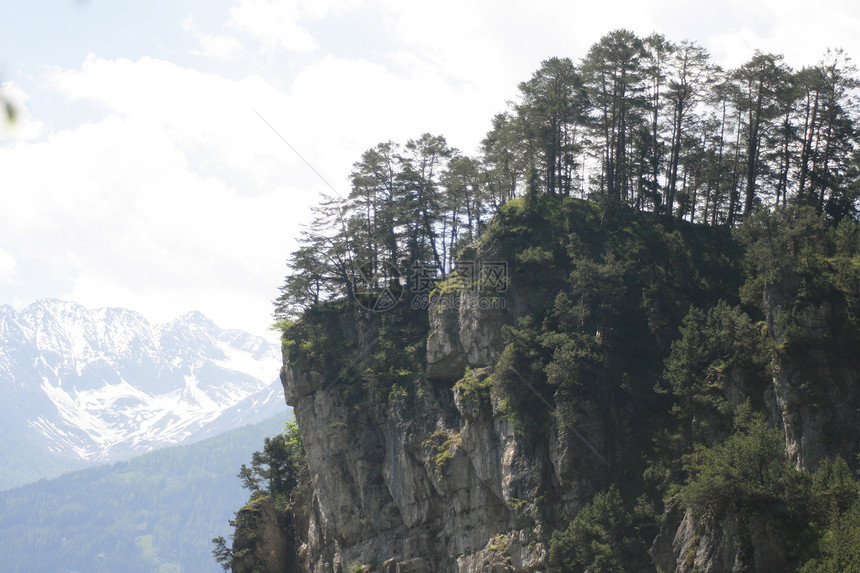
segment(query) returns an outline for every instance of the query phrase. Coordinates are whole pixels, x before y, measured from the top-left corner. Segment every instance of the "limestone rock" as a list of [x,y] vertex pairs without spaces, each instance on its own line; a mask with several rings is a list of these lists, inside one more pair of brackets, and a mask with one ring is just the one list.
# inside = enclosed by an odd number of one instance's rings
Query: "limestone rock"
[[253,573],[261,571],[275,573],[299,571],[296,557],[294,531],[289,515],[280,513],[276,510],[270,498],[266,497],[253,501],[239,511],[236,517],[237,526],[234,536],[233,547],[234,559],[232,567],[233,573]]
[[651,555],[659,572],[690,573],[694,571],[711,572],[738,572],[751,570],[763,573],[781,570],[786,563],[786,549],[782,541],[767,521],[756,515],[744,517],[731,509],[719,518],[712,516],[695,518],[691,509],[684,510],[676,497],[666,503],[662,527],[651,548]]

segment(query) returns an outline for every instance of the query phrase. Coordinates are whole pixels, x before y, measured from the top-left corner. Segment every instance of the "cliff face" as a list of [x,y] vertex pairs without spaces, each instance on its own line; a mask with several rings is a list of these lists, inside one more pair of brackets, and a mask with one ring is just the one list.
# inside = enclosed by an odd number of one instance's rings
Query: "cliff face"
[[764,290],[763,302],[768,330],[773,341],[785,348],[775,354],[772,367],[773,385],[766,397],[773,421],[783,429],[786,439],[786,452],[799,469],[815,470],[824,457],[841,456],[844,460],[853,458],[860,439],[860,412],[858,408],[858,357],[851,354],[846,332],[842,328],[844,312],[841,301],[835,297],[816,300],[800,300],[797,280],[788,280],[781,284],[770,286]]
[[237,512],[236,519],[237,526],[233,546],[234,558],[231,569],[236,573],[254,573],[260,570],[260,565],[264,563],[264,570],[273,572],[298,571],[298,566],[295,545],[295,526],[301,523],[290,513],[278,512],[270,498],[264,498],[252,502]]
[[[478,381],[488,376],[503,347],[500,327],[515,315],[510,309],[487,309],[476,303],[475,293],[466,291],[435,301],[430,310],[430,334],[427,346],[427,374],[417,381],[414,396],[376,395],[372,387],[359,408],[349,404],[338,386],[287,361],[281,375],[288,403],[292,405],[304,439],[314,489],[303,571],[336,572],[367,564],[375,571],[534,571],[544,561],[549,532],[546,517],[556,524],[561,518],[570,518],[607,480],[607,473],[585,444],[571,432],[557,431],[550,443],[532,444],[516,432],[510,419],[500,413],[499,398],[490,390],[454,384],[470,369],[469,380]],[[353,315],[342,322],[347,338],[358,345],[369,344],[373,333],[360,330],[361,318]],[[562,501],[549,516],[542,516],[537,500],[548,495]]]
[[[600,562],[630,571],[777,571],[808,555],[795,550],[811,536],[788,547],[791,517],[768,510],[767,504],[780,499],[765,481],[753,503],[736,503],[715,477],[712,494],[725,502],[719,512],[697,512],[682,499],[693,474],[685,461],[689,454],[728,441],[739,405],[747,402],[783,434],[787,464],[778,435],[770,433],[779,463],[802,482],[827,458],[839,456],[853,464],[860,436],[860,358],[847,307],[854,291],[812,286],[791,273],[763,287],[750,315],[737,304],[742,277],[736,243],[720,231],[689,226],[663,227],[664,220],[620,216],[615,221],[587,205],[565,201],[542,215],[513,207],[500,213],[497,226],[472,254],[476,260],[509,260],[517,273],[508,288],[495,292],[473,285],[440,284],[425,315],[374,314],[346,302],[311,309],[285,339],[282,381],[287,402],[293,407],[307,454],[310,482],[301,502],[282,515],[270,515],[264,507],[252,508],[237,529],[233,552],[245,550],[233,569],[312,573],[543,571],[579,571]],[[602,522],[591,501],[612,485],[625,506]],[[711,330],[682,344],[682,322]]]
[[[767,337],[774,348],[770,364],[770,382],[762,391],[751,388],[742,378],[722,389],[735,403],[751,398],[763,403],[769,421],[782,430],[785,438],[785,453],[798,470],[814,471],[825,458],[852,459],[860,442],[860,403],[857,392],[858,357],[845,352],[851,345],[839,325],[844,323],[844,313],[838,297],[806,300],[800,295],[798,280],[792,279],[764,288],[762,306],[764,310]],[[667,501],[660,532],[652,544],[651,553],[658,570],[685,573],[695,571],[781,571],[789,564],[785,545],[763,512],[753,511],[742,515],[733,510],[717,518],[696,519],[692,510],[683,506],[678,498]]]
[[662,528],[651,547],[651,554],[658,571],[688,573],[696,571],[723,572],[758,571],[775,571],[786,565],[786,548],[769,524],[759,516],[747,517],[731,512],[717,520],[696,520],[691,509],[684,509],[678,499],[671,499],[667,504]]
[[[613,451],[610,437],[623,423],[606,419],[597,406],[584,404],[577,432],[553,427],[550,440],[534,444],[520,434],[501,410],[499,397],[489,388],[482,392],[456,382],[465,376],[477,381],[489,376],[503,348],[501,326],[514,320],[516,311],[480,308],[470,291],[441,298],[431,307],[426,376],[418,380],[414,397],[376,395],[372,387],[359,408],[349,404],[337,385],[287,360],[281,374],[286,396],[303,431],[313,487],[309,526],[301,552],[301,570],[315,573],[348,571],[351,566],[368,565],[367,571],[425,571],[430,572],[543,571],[549,535],[609,483],[614,468],[595,453]],[[751,397],[765,404],[773,422],[784,427],[787,451],[797,466],[812,470],[822,458],[848,452],[858,442],[853,429],[858,428],[851,367],[835,369],[827,350],[806,345],[791,352],[775,353],[771,385],[759,396],[740,379],[723,390],[734,403]],[[656,566],[665,571],[770,571],[784,564],[785,555],[769,524],[761,518],[730,514],[715,522],[699,521],[675,499],[667,505],[663,525],[651,551]],[[838,341],[830,332],[829,302],[803,306],[797,316],[802,335],[810,340]],[[806,381],[835,372],[843,378],[826,403],[809,401]],[[356,344],[370,344],[374,333],[363,329],[361,317],[352,315],[341,322],[346,337]],[[782,308],[766,295],[768,331],[775,341],[781,340],[778,316]],[[834,438],[832,428],[842,428],[843,434]],[[606,423],[616,424],[614,432],[606,432]],[[549,509],[541,500],[549,498],[554,501]]]

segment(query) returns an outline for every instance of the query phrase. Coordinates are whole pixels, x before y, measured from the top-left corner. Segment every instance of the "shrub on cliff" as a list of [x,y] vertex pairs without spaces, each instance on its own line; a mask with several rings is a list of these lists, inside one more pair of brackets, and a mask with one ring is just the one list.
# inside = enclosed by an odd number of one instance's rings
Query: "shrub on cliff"
[[594,573],[610,573],[634,570],[646,551],[644,544],[637,536],[638,516],[633,512],[628,511],[617,488],[613,485],[608,489],[597,494],[589,504],[582,508],[564,530],[558,530],[553,533],[549,547],[548,570],[553,573],[564,573],[574,571],[590,571]]

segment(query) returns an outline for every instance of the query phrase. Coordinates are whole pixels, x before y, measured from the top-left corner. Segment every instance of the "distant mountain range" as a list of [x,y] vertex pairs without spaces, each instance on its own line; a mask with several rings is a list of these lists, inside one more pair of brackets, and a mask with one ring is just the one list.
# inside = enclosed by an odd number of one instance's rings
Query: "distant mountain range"
[[287,411],[278,377],[281,356],[276,344],[239,330],[223,330],[197,311],[165,324],[153,325],[137,312],[119,308],[89,309],[77,303],[50,299],[38,301],[19,312],[8,306],[0,306],[0,450],[5,466],[0,471],[0,489],[96,463],[119,460],[164,446],[192,442]]

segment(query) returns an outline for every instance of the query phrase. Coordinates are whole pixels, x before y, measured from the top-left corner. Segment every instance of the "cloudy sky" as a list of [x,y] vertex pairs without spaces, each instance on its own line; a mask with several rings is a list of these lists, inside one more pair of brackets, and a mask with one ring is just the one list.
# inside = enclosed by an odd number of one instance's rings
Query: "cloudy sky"
[[4,0],[0,8],[0,84],[19,110],[18,122],[0,129],[0,302],[20,309],[38,298],[68,298],[92,307],[121,306],[136,310],[158,323],[193,309],[202,311],[223,326],[263,333],[271,322],[271,306],[302,223],[326,185],[262,119],[260,115],[340,193],[348,193],[347,173],[362,151],[384,140],[404,141],[425,132],[438,133],[467,154],[475,151],[493,116],[516,96],[516,88],[549,56],[567,56],[577,61],[606,31],[626,27],[643,36],[657,30],[672,40],[694,39],[710,51],[715,62],[729,68],[745,62],[756,48],[782,54],[793,67],[816,63],[827,47],[840,47],[860,59],[860,7],[855,0],[712,0],[561,1],[247,0]]

